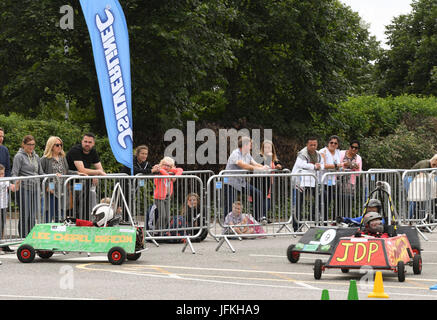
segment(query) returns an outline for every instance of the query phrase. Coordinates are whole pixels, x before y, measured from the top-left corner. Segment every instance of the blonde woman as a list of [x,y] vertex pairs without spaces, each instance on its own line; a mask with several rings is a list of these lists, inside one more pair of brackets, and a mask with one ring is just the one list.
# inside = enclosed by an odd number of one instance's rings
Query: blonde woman
[[62,198],[63,194],[62,192],[63,184],[59,177],[66,175],[78,175],[77,171],[69,170],[67,161],[63,147],[63,143],[62,139],[56,136],[52,136],[48,138],[43,156],[41,159],[41,165],[42,169],[45,174],[56,174],[58,178],[54,180],[54,184],[49,184],[49,188],[48,192],[49,196],[48,203],[45,205],[49,207],[49,222],[53,220],[57,223],[60,209],[62,206]]

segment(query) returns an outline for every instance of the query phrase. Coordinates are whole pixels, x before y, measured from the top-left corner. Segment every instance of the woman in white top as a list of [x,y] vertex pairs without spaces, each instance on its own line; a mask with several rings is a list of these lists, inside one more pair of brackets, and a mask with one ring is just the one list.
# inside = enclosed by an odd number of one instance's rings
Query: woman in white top
[[[338,136],[332,135],[334,136],[329,137],[328,144],[327,146],[319,150],[319,152],[322,157],[324,161],[324,170],[322,173],[322,179],[321,183],[323,184],[322,189],[323,198],[320,208],[321,212],[323,212],[323,216],[322,221],[327,221],[328,215],[328,211],[331,204],[336,205],[336,194],[335,185],[336,181],[335,176],[331,175],[327,176],[323,178],[323,174],[330,172],[337,171],[341,169],[343,165],[340,160],[340,153],[339,148],[340,140]],[[334,206],[333,210],[336,208]]]

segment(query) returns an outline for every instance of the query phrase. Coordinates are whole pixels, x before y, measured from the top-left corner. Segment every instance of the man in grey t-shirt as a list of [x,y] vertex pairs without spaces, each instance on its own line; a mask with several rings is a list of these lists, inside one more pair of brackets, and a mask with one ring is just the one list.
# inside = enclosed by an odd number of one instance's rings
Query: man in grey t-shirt
[[[238,196],[238,193],[242,194],[246,193],[248,196],[252,196],[254,203],[254,211],[255,219],[261,221],[266,219],[266,200],[259,190],[242,177],[227,177],[224,182],[224,218],[230,212],[234,198]],[[263,170],[268,170],[269,166],[263,166],[255,161],[250,154],[252,143],[251,139],[245,136],[238,139],[238,148],[233,151],[228,159],[227,165],[225,170],[242,170],[242,174],[246,170],[250,171]]]

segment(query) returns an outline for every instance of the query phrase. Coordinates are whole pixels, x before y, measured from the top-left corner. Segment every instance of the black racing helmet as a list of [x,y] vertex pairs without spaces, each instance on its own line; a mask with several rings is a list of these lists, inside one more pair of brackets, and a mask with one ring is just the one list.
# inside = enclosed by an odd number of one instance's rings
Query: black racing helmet
[[375,207],[382,208],[382,204],[380,200],[378,199],[372,198],[374,199],[370,199],[367,205],[367,207]]

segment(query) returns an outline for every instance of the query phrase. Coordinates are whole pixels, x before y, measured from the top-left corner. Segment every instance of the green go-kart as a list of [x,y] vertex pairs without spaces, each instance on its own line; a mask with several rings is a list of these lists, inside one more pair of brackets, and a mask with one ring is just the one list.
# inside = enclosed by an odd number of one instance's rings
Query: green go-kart
[[[29,263],[34,261],[36,255],[43,259],[48,259],[56,252],[64,252],[107,253],[108,261],[115,265],[121,265],[126,259],[135,261],[141,256],[141,252],[145,250],[144,241],[143,228],[135,225],[132,219],[129,209],[127,209],[131,223],[119,223],[112,226],[110,220],[106,221],[100,226],[78,226],[74,224],[76,219],[68,218],[62,223],[55,223],[39,224],[35,225],[17,250],[17,256],[19,260],[24,263]],[[100,204],[95,207],[99,207],[101,211],[109,211],[113,202],[114,204],[114,196],[117,189],[122,192],[117,183],[110,204]],[[123,195],[123,199],[126,205],[126,203]]]

